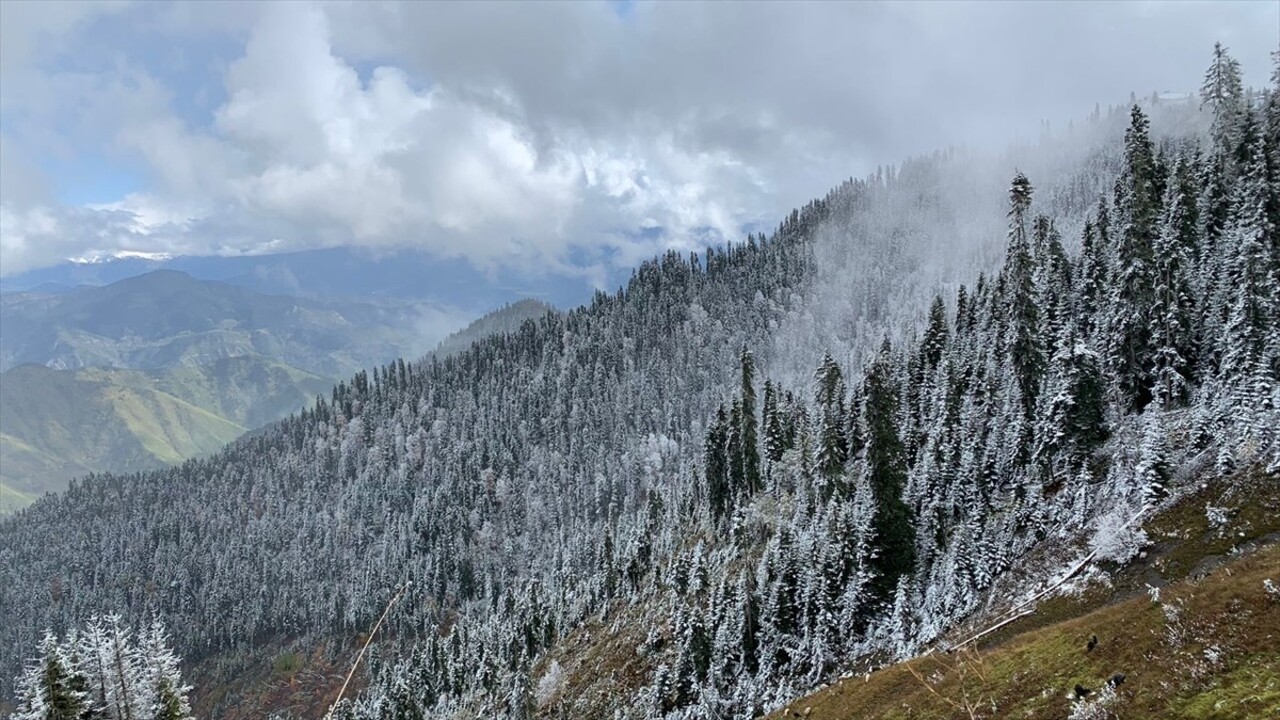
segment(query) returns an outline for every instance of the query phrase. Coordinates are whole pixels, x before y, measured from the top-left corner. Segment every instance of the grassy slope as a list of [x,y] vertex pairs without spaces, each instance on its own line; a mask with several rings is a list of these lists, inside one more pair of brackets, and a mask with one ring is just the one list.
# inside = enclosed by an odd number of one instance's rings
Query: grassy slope
[[92,458],[109,460],[117,466],[132,469],[147,466],[149,458],[141,442],[126,432],[111,403],[102,396],[107,389],[99,379],[86,378],[37,366],[26,366],[0,374],[0,449],[4,456],[0,466],[0,482],[25,493],[35,494],[65,486],[66,481],[93,468]]
[[[1275,718],[1280,711],[1280,600],[1267,596],[1263,583],[1267,578],[1280,583],[1280,546],[1272,545],[1227,564],[1201,580],[1187,580],[1162,589],[1159,603],[1141,596],[1020,635],[1002,645],[973,653],[928,656],[880,670],[866,677],[852,677],[798,701],[770,717],[808,717],[812,720],[859,718],[966,718],[971,716],[989,718],[1066,718],[1073,709],[1067,695],[1078,684],[1096,691],[1117,672],[1127,675],[1105,717],[1142,718]],[[1086,650],[1091,634],[1100,640],[1093,652]]]
[[36,496],[31,494],[22,492],[10,487],[3,482],[0,482],[0,514],[14,512],[30,504],[35,501]]
[[174,396],[150,388],[105,384],[100,396],[114,411],[114,415],[123,422],[126,431],[140,442],[149,455],[166,464],[175,464],[187,458],[212,452],[243,434],[248,429]]
[[198,367],[182,366],[153,376],[155,388],[219,415],[247,428],[255,428],[279,419],[308,405],[318,394],[328,394],[335,382],[282,363],[260,356],[221,358],[209,365]]
[[[835,720],[858,718],[1066,718],[1073,710],[1067,695],[1078,684],[1096,691],[1116,672],[1127,675],[1112,705],[1096,717],[1218,719],[1280,717],[1280,599],[1264,590],[1264,580],[1280,581],[1280,482],[1257,472],[1228,484],[1207,487],[1152,519],[1145,528],[1154,545],[1145,560],[1111,574],[1110,584],[1095,583],[1078,595],[1055,598],[1043,604],[1034,615],[987,639],[975,652],[926,656],[863,676],[848,677],[769,716]],[[1224,527],[1209,527],[1205,504],[1228,508],[1233,516]],[[1146,585],[1163,586],[1157,603],[1146,592]],[[1100,639],[1091,653],[1086,645],[1092,634]]]
[[330,381],[262,357],[225,358],[209,365],[153,372],[97,368],[62,372],[39,366],[22,366],[0,375],[0,482],[5,489],[0,498],[0,512],[15,512],[46,491],[62,489],[71,478],[93,471],[129,471],[157,467],[213,452],[247,431],[301,408],[332,385]]

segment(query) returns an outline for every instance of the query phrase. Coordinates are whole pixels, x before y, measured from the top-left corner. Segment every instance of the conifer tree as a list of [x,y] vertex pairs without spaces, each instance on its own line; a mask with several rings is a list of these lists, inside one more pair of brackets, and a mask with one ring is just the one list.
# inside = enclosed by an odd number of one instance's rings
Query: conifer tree
[[765,385],[763,403],[763,423],[765,455],[771,464],[780,462],[787,446],[785,429],[778,402],[777,391],[771,381],[766,380]]
[[1093,452],[1106,438],[1108,433],[1105,419],[1106,385],[1097,353],[1093,352],[1068,329],[1052,359],[1047,391],[1042,406],[1036,434],[1037,439],[1036,458],[1051,469],[1071,472]]
[[947,345],[949,330],[945,305],[940,295],[935,295],[930,308],[926,329],[920,341],[920,355],[922,368],[926,376],[930,375],[934,369],[938,366]]
[[730,507],[729,463],[727,455],[728,435],[728,417],[722,404],[717,411],[716,418],[708,432],[704,450],[704,468],[707,491],[707,499],[713,520],[717,521],[728,514]]
[[1151,413],[1144,416],[1144,430],[1139,460],[1136,473],[1144,505],[1151,506],[1168,495],[1167,483],[1170,477],[1170,471],[1167,460],[1166,431],[1161,422],[1161,414]]
[[1193,295],[1190,276],[1197,239],[1196,195],[1191,170],[1185,161],[1179,161],[1173,177],[1166,190],[1163,215],[1153,254],[1154,289],[1151,316],[1151,334],[1154,348],[1153,395],[1163,405],[1180,404],[1186,400],[1196,361]]
[[746,573],[741,573],[735,589],[738,612],[737,616],[740,622],[737,646],[739,665],[747,675],[753,675],[759,670],[759,635],[760,609],[753,578]]
[[54,634],[47,630],[39,646],[39,656],[18,681],[18,708],[12,716],[13,720],[81,720],[83,714],[88,711],[88,700],[82,690],[77,689],[75,680],[78,670],[72,665],[65,651]]
[[1202,106],[1209,109],[1213,117],[1212,133],[1215,149],[1221,148],[1225,153],[1234,151],[1237,122],[1244,103],[1244,94],[1239,63],[1229,54],[1228,50],[1220,41],[1214,45],[1212,61],[1206,72],[1200,93]]
[[890,349],[887,339],[877,358],[868,369],[864,384],[865,408],[863,413],[865,429],[864,480],[872,490],[876,512],[872,523],[875,553],[871,565],[877,574],[872,583],[873,594],[880,600],[887,600],[895,590],[899,579],[913,570],[915,563],[915,540],[914,517],[902,497],[906,481],[906,460],[895,420],[898,412],[898,392],[893,382]]
[[188,697],[191,687],[184,684],[178,664],[179,660],[172,650],[167,630],[159,621],[154,621],[139,636],[140,654],[145,664],[142,681],[152,699],[151,703],[154,709],[152,720],[191,720],[191,712]]
[[1228,311],[1226,254],[1220,246],[1229,223],[1232,204],[1231,188],[1238,173],[1237,153],[1241,145],[1239,141],[1240,120],[1244,109],[1244,95],[1238,63],[1221,43],[1216,43],[1201,91],[1202,106],[1212,113],[1209,151],[1201,169],[1199,183],[1201,189],[1198,207],[1202,266],[1196,280],[1196,291],[1202,299],[1198,322],[1198,337],[1202,339],[1203,361],[1214,371],[1221,360],[1222,345],[1217,341],[1222,335]]
[[1046,215],[1038,215],[1034,223],[1035,287],[1035,303],[1041,315],[1037,329],[1039,333],[1037,344],[1046,362],[1056,352],[1056,345],[1068,322],[1072,322],[1072,267],[1061,242],[1061,238],[1052,221]]
[[743,463],[743,491],[749,497],[759,492],[764,485],[761,476],[757,417],[756,412],[756,394],[754,384],[755,363],[752,353],[744,347],[741,353],[741,395],[742,399],[741,418],[741,436]]
[[1109,240],[1109,229],[1110,219],[1105,197],[1100,197],[1094,218],[1085,222],[1076,288],[1078,314],[1077,325],[1083,338],[1092,338],[1097,331],[1102,308],[1108,299]]
[[1011,366],[1022,398],[1024,411],[1028,416],[1032,413],[1042,377],[1044,361],[1039,341],[1039,310],[1036,305],[1034,278],[1035,265],[1027,229],[1027,213],[1030,206],[1033,189],[1025,174],[1017,173],[1012,181],[1009,193],[1010,199],[1008,245],[1001,279],[1005,294],[1005,312],[1011,335],[1009,349]]
[[819,472],[826,480],[828,492],[834,491],[833,480],[841,475],[848,458],[848,444],[845,430],[846,416],[846,389],[841,370],[829,353],[824,358],[816,374],[816,388],[815,397],[818,407],[820,425],[819,430],[817,463]]
[[743,414],[741,398],[735,398],[731,403],[729,415],[726,450],[729,466],[729,481],[728,485],[729,501],[731,505],[735,504],[741,495],[746,484],[745,480],[746,466],[746,450],[743,434]]
[[1149,402],[1151,384],[1149,380],[1152,358],[1150,315],[1153,304],[1153,250],[1161,201],[1157,194],[1156,171],[1152,144],[1148,134],[1149,120],[1136,104],[1131,111],[1131,123],[1125,135],[1124,163],[1116,187],[1115,209],[1118,225],[1110,275],[1113,289],[1104,324],[1106,354],[1117,397],[1123,408],[1139,410]]
[[1271,247],[1277,229],[1271,226],[1267,211],[1270,190],[1266,173],[1265,142],[1252,117],[1252,113],[1247,113],[1242,128],[1241,174],[1233,201],[1233,212],[1225,240],[1228,310],[1222,341],[1221,377],[1234,386],[1238,408],[1260,407],[1275,381],[1269,355],[1274,349],[1277,291],[1275,277],[1271,270]]

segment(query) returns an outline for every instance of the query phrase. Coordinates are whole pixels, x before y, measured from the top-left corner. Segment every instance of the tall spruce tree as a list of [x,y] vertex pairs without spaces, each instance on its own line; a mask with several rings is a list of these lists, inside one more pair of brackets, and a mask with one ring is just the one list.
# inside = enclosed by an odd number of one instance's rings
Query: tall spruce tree
[[708,503],[713,520],[718,520],[728,514],[730,506],[729,460],[727,456],[728,436],[728,419],[725,408],[722,404],[718,410],[714,422],[708,431],[704,449],[704,469]]
[[1053,480],[1060,480],[1074,472],[1108,436],[1105,418],[1106,402],[1106,384],[1098,354],[1088,347],[1067,327],[1051,362],[1051,369],[1037,427],[1036,459],[1047,469],[1055,473]]
[[847,391],[842,372],[833,358],[827,353],[817,371],[815,397],[818,407],[819,430],[817,462],[818,470],[825,479],[824,486],[829,494],[834,489],[835,479],[841,476],[848,458],[848,439],[846,435],[846,411]]
[[1201,89],[1201,104],[1212,113],[1213,121],[1211,132],[1215,148],[1228,153],[1233,152],[1236,141],[1235,134],[1237,128],[1239,115],[1243,109],[1244,97],[1240,66],[1220,41],[1214,47],[1211,63],[1205,74]]
[[1221,379],[1234,388],[1238,404],[1246,413],[1248,408],[1260,407],[1273,391],[1275,379],[1270,355],[1275,349],[1277,286],[1271,267],[1271,249],[1276,228],[1272,226],[1267,212],[1270,190],[1267,175],[1265,141],[1250,111],[1242,122],[1240,162],[1241,173],[1233,200],[1233,210],[1225,243],[1227,269],[1228,311],[1222,341]]
[[923,372],[927,377],[937,367],[947,346],[949,331],[946,308],[941,295],[935,295],[930,308],[926,328],[920,342],[920,364]]
[[1027,177],[1019,172],[1014,176],[1009,193],[1010,201],[1008,243],[1000,280],[1005,294],[1005,315],[1010,334],[1009,359],[1021,396],[1024,411],[1028,417],[1032,414],[1042,378],[1044,362],[1039,333],[1040,311],[1036,304],[1035,281],[1035,264],[1027,226],[1027,214],[1030,207],[1033,188]]
[[776,388],[770,380],[766,380],[763,397],[762,420],[764,439],[765,456],[771,464],[781,461],[786,448],[786,435],[781,411],[779,405]]
[[1149,135],[1149,120],[1136,104],[1131,111],[1131,123],[1125,135],[1124,163],[1116,184],[1115,205],[1117,228],[1110,275],[1112,286],[1111,301],[1106,311],[1104,326],[1106,354],[1118,401],[1126,409],[1140,410],[1149,402],[1151,389],[1150,377],[1153,355],[1150,321],[1154,292],[1153,253],[1160,207],[1153,147]]
[[734,398],[730,406],[726,450],[729,466],[729,480],[728,485],[729,501],[731,505],[735,504],[742,494],[745,483],[745,446],[742,435],[743,423],[742,402],[741,398]]
[[1221,43],[1215,43],[1211,64],[1206,72],[1201,91],[1202,106],[1212,114],[1208,154],[1200,169],[1198,214],[1200,219],[1200,243],[1201,267],[1195,280],[1197,294],[1202,298],[1197,320],[1197,335],[1200,339],[1203,353],[1202,362],[1209,366],[1209,371],[1216,371],[1222,352],[1221,339],[1227,319],[1230,289],[1227,285],[1226,251],[1220,247],[1229,224],[1232,205],[1232,187],[1238,173],[1237,153],[1240,146],[1239,137],[1240,123],[1245,104],[1239,64]]
[[39,656],[19,680],[18,687],[18,709],[11,715],[12,720],[80,720],[89,710],[88,699],[83,691],[77,688],[75,678],[78,672],[70,661],[65,650],[52,632],[46,632],[39,646]]
[[907,475],[907,463],[897,424],[899,394],[893,378],[892,355],[887,339],[878,356],[868,368],[864,384],[865,405],[863,415],[864,421],[863,482],[867,483],[874,497],[875,513],[872,521],[874,556],[871,565],[876,575],[871,584],[873,594],[881,601],[888,601],[897,588],[899,579],[913,571],[916,559],[914,517],[903,498]]
[[1082,234],[1081,249],[1075,286],[1076,325],[1082,337],[1091,338],[1097,330],[1097,320],[1108,295],[1107,287],[1108,253],[1107,235],[1109,220],[1105,196],[1099,199],[1096,215],[1085,222]]
[[1198,222],[1193,171],[1188,162],[1184,159],[1178,161],[1172,180],[1166,189],[1163,212],[1153,254],[1154,285],[1151,318],[1151,333],[1154,350],[1153,395],[1163,405],[1178,405],[1186,400],[1197,363],[1194,294],[1191,281],[1198,241]]
[[740,353],[741,375],[741,437],[743,462],[742,479],[742,491],[748,496],[756,495],[763,487],[760,465],[760,448],[756,407],[756,393],[754,383],[755,364],[753,354],[744,347]]
[[192,720],[188,695],[192,688],[184,683],[179,667],[179,659],[172,649],[168,632],[160,622],[154,620],[139,636],[139,653],[144,666],[142,673],[145,690],[150,694],[152,713],[148,720]]
[[1051,219],[1044,215],[1038,215],[1034,221],[1033,242],[1035,261],[1034,285],[1035,303],[1040,313],[1037,344],[1043,359],[1047,362],[1053,355],[1067,323],[1074,322],[1072,302],[1072,265],[1061,242],[1061,237]]

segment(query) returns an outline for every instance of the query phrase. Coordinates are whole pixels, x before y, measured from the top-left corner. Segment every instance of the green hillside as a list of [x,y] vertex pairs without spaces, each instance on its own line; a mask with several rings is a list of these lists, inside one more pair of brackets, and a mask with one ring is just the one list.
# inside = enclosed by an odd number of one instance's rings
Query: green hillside
[[0,512],[11,512],[29,503],[44,492],[63,489],[71,478],[95,471],[133,471],[169,465],[216,450],[247,431],[298,410],[332,386],[331,381],[265,358],[249,356],[222,359],[205,366],[155,371],[109,369],[57,370],[38,365],[23,365],[0,375]]
[[241,426],[252,429],[281,418],[304,407],[320,394],[327,394],[333,386],[333,381],[282,363],[258,356],[221,358],[206,366],[194,367],[184,366],[153,375],[157,389],[228,419]]
[[0,515],[15,512],[25,506],[35,501],[37,496],[27,493],[23,493],[0,482]]

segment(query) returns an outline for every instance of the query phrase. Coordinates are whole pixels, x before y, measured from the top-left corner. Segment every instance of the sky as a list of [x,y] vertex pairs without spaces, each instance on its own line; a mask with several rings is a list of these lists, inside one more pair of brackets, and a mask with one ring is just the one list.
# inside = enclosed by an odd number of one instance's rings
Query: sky
[[784,214],[849,177],[950,145],[998,146],[1039,135],[1042,120],[1061,124],[1136,93],[1197,90],[1215,40],[1225,43],[1244,66],[1246,85],[1265,85],[1280,38],[1280,2],[852,3],[820,2],[300,3],[16,2],[0,2],[0,277],[77,258],[117,253],[256,254],[345,245],[384,250],[410,246],[486,268],[602,278],[666,248],[695,249],[773,227]]

